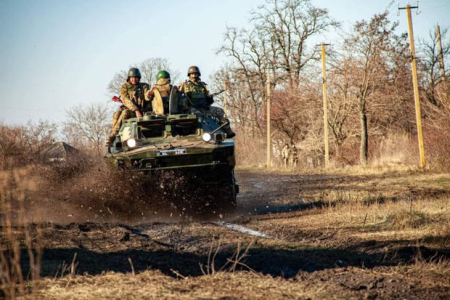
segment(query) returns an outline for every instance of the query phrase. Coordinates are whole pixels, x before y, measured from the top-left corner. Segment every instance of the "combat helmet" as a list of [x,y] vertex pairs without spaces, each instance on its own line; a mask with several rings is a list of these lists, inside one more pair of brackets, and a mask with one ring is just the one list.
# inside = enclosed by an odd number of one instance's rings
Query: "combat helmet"
[[127,80],[129,80],[129,78],[134,77],[138,77],[140,81],[141,77],[141,74],[138,68],[131,68],[128,73],[128,77]]
[[157,76],[157,80],[164,79],[170,79],[170,75],[167,71],[163,70],[162,70],[158,72],[156,78]]
[[199,68],[196,66],[192,66],[190,67],[189,67],[187,76],[188,76],[192,73],[198,73],[200,77],[201,75]]

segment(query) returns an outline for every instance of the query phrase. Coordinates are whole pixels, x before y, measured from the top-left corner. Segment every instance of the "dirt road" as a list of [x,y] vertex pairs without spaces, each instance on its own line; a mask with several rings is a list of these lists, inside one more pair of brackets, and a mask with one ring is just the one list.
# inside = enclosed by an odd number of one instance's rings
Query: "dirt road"
[[[66,204],[63,209],[54,207],[55,214],[45,214],[50,203],[39,205],[41,218],[52,217],[38,229],[43,248],[42,273],[45,279],[40,282],[33,297],[51,299],[140,298],[209,299],[324,299],[344,298],[397,299],[444,299],[450,297],[450,174],[396,171],[392,172],[381,171],[370,174],[344,173],[313,174],[282,172],[266,172],[262,170],[237,170],[240,191],[236,215],[223,217],[216,215],[206,221],[190,218],[187,212],[175,218],[180,208],[159,213],[155,208],[150,212],[142,210],[144,206],[133,206],[133,212],[121,219],[116,217],[115,210],[102,203],[102,209],[89,202],[72,202],[68,199],[58,199]],[[22,262],[25,275],[27,271],[27,255],[24,250]]]

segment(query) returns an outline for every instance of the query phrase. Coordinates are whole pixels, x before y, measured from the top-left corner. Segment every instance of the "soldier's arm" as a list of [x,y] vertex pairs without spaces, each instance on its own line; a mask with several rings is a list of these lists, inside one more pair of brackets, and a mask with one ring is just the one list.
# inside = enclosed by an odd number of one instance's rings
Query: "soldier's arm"
[[214,101],[213,96],[211,96],[209,88],[208,88],[206,83],[202,82],[202,83],[204,87],[206,92],[205,97],[206,95],[206,101],[208,105],[210,105],[214,103]]
[[151,101],[152,101],[154,97],[154,91],[155,87],[153,87],[148,91],[147,96],[150,102]]
[[178,87],[178,92],[181,93],[179,94],[184,93],[185,87],[185,82],[183,82],[179,84]]
[[149,96],[150,88],[148,84],[144,83],[142,84],[142,88],[144,95],[144,97],[146,101],[150,101],[151,100]]
[[128,94],[128,90],[125,84],[121,86],[121,97],[123,104],[126,107],[132,111],[139,111],[139,109],[134,102],[130,99]]
[[203,85],[206,91],[206,96],[209,97],[210,97],[210,91],[206,83],[204,82],[202,82]]

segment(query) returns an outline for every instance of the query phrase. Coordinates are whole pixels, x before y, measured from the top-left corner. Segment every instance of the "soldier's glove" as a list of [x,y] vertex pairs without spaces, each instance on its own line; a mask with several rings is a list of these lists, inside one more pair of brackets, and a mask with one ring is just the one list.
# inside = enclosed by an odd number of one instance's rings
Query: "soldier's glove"
[[207,96],[206,98],[206,102],[208,105],[212,105],[214,102],[213,96]]

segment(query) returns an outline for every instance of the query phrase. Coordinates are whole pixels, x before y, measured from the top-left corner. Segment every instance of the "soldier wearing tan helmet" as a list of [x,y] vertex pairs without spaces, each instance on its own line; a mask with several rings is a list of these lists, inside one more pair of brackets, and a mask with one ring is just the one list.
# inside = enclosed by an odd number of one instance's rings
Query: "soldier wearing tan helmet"
[[210,105],[214,102],[206,83],[201,81],[200,77],[201,75],[200,69],[196,66],[189,67],[187,75],[189,79],[181,83],[178,87],[179,92],[185,95],[186,102],[182,101],[180,105],[182,110],[189,113],[208,113],[219,120],[220,124],[227,124],[222,127],[228,138],[234,137],[235,133],[231,129],[229,123],[224,114],[224,109]]
[[131,68],[128,73],[127,81],[121,87],[120,92],[123,105],[114,113],[111,130],[107,143],[107,145],[111,145],[120,129],[122,122],[122,120],[134,117],[142,117],[144,112],[151,110],[149,103],[149,98],[148,94],[149,90],[149,84],[140,82],[141,76],[139,69],[135,68]]

